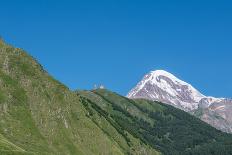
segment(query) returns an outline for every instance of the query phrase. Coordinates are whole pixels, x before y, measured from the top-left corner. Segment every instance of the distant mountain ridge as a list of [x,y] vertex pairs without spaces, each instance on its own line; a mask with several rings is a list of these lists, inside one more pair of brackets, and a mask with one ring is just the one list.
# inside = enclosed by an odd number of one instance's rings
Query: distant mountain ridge
[[142,80],[128,93],[127,98],[142,98],[151,100],[158,101],[169,104],[175,107],[183,110],[187,112],[191,113],[200,118],[204,121],[221,130],[225,132],[232,132],[232,100],[223,98],[218,98],[206,96],[201,93],[190,84],[179,79],[172,74],[166,71],[162,70],[155,70],[157,71],[152,71],[144,76]]

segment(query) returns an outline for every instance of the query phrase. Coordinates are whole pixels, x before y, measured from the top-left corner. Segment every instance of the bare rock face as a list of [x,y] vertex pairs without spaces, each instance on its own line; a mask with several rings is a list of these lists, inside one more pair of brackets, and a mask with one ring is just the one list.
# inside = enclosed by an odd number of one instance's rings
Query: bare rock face
[[181,109],[194,115],[216,128],[225,132],[232,133],[232,100],[227,99],[223,98],[219,98],[209,97],[202,94],[191,85],[179,79],[170,73],[163,70],[155,70],[157,71],[152,71],[144,76],[144,78],[128,93],[127,97],[133,99],[140,98],[147,99],[155,101],[159,101],[173,106],[177,108]]
[[223,99],[223,100],[214,102],[209,106],[203,109],[198,109],[205,111],[198,117],[200,118],[204,121],[218,129],[219,129],[225,132],[232,133],[232,100],[227,99]]

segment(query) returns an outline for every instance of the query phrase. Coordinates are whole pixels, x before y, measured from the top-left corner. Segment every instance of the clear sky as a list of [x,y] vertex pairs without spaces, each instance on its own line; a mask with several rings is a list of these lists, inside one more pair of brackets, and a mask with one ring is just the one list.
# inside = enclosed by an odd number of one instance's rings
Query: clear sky
[[9,0],[0,2],[0,35],[9,43],[15,46],[23,48],[36,58],[45,68],[49,73],[72,89],[92,89],[94,84],[103,84],[107,88],[124,95],[150,70],[163,69],[190,83],[206,95],[210,95],[218,97],[232,97],[232,1],[218,0],[116,0],[42,0],[38,1],[26,0]]

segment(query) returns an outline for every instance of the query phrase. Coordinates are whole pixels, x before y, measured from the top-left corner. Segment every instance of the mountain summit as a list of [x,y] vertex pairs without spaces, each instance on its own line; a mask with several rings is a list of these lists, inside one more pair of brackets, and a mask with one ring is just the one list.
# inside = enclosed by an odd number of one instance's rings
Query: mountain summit
[[148,100],[158,101],[169,104],[173,106],[183,110],[187,112],[193,113],[206,122],[219,129],[228,132],[232,132],[232,121],[231,117],[232,105],[232,101],[228,99],[222,98],[218,98],[206,96],[201,93],[190,84],[181,80],[172,74],[166,71],[162,70],[156,70],[150,72],[144,76],[142,80],[128,93],[127,97],[135,99],[137,98],[150,99]]
[[159,101],[171,104],[186,111],[197,109],[199,101],[203,98],[205,98],[205,96],[203,95],[191,85],[179,79],[170,73],[163,70],[155,70],[157,71],[152,71],[144,76],[144,77],[141,82],[139,82],[137,86],[129,92],[128,97],[131,98],[145,98]]

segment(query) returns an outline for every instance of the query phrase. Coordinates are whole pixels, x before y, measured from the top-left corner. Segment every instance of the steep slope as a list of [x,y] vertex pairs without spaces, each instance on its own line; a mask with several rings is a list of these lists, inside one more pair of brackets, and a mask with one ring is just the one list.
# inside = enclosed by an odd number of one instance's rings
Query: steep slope
[[21,148],[10,142],[5,138],[1,135],[0,136],[0,149],[1,147],[0,152],[0,154],[8,155],[13,154],[20,155],[24,154],[28,154],[29,155],[33,153],[28,152]]
[[99,121],[110,127],[111,126],[111,131],[115,131],[114,135],[117,137],[118,142],[108,134],[100,127],[88,116],[88,112],[85,108],[83,103],[81,103],[81,98],[71,91],[65,86],[51,77],[35,60],[20,49],[12,47],[0,40],[0,136],[0,154],[26,154],[28,153],[42,155],[46,154],[49,155],[64,155],[112,155],[135,154],[134,152],[140,149],[144,151],[147,154],[155,154],[155,150],[149,147],[142,147],[146,145],[139,140],[137,140],[136,146],[127,144],[125,139],[115,130],[107,120],[102,120],[99,116]]
[[169,104],[175,107],[196,115],[204,121],[221,130],[227,132],[232,132],[232,121],[231,117],[232,107],[232,100],[221,98],[208,97],[202,94],[191,85],[179,79],[170,73],[162,70],[155,70],[157,71],[152,71],[144,76],[144,77],[137,85],[137,86],[130,91],[127,96],[129,98],[140,98],[147,99],[155,101],[158,101]]
[[[139,99],[132,100],[121,96],[107,90],[101,89],[91,91],[77,91],[78,96],[82,96],[82,100],[84,100],[86,109],[89,111],[91,118],[93,116],[92,111],[94,109],[103,117],[107,120],[111,120],[116,129],[126,137],[130,137],[131,135],[140,139],[145,143],[150,146],[161,151],[161,153],[168,155],[227,155],[232,154],[232,135],[226,134],[219,131],[198,119],[183,111],[162,103]],[[127,143],[131,143],[129,139]]]

